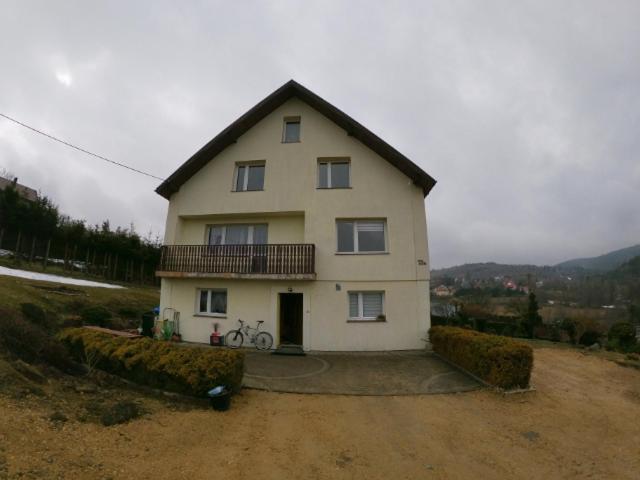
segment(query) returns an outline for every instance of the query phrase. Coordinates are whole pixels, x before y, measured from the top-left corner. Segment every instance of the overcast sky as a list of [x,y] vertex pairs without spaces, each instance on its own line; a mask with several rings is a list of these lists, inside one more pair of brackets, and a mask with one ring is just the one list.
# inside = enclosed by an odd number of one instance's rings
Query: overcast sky
[[[432,266],[436,268],[474,261],[549,264],[579,256],[591,256],[640,242],[640,1],[442,1],[388,2],[360,1],[168,2],[0,1],[0,111],[92,151],[164,178],[233,120],[292,77],[365,125],[430,173],[439,182],[426,200]],[[109,217],[113,226],[134,223],[139,233],[163,233],[167,202],[153,192],[159,182],[104,163],[39,136],[0,118],[0,166],[15,172],[22,182],[51,197],[66,214],[95,223]]]

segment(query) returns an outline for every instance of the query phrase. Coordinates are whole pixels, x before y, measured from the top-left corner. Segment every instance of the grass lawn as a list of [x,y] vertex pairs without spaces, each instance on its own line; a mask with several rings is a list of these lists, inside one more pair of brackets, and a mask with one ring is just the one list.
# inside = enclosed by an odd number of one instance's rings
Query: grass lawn
[[135,310],[139,312],[148,311],[159,304],[159,289],[155,287],[143,287],[136,285],[128,286],[124,289],[112,289],[92,287],[84,287],[72,285],[60,285],[53,283],[4,276],[0,276],[0,308],[12,310],[18,310],[21,303],[33,303],[42,307],[47,311],[59,314],[77,314],[83,306],[98,305],[103,305],[115,314],[123,308]]

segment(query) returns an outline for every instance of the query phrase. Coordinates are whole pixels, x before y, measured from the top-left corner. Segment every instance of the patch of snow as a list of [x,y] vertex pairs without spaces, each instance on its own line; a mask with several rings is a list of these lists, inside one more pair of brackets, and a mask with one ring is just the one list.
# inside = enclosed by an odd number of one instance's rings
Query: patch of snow
[[117,289],[126,288],[121,286],[112,284],[90,281],[60,276],[58,275],[46,274],[35,272],[13,269],[0,266],[0,275],[3,275],[28,279],[42,281],[89,287],[97,287]]
[[12,256],[13,254],[13,252],[8,250],[0,249],[0,257],[5,256]]

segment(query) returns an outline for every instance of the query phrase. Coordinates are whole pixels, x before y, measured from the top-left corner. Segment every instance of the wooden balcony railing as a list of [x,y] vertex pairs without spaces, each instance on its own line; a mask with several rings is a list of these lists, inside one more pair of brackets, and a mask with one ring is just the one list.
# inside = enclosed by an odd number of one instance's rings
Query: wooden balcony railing
[[168,272],[187,274],[233,274],[285,276],[290,275],[315,275],[315,244],[259,244],[257,245],[167,245],[161,247],[161,257],[157,275],[173,276]]

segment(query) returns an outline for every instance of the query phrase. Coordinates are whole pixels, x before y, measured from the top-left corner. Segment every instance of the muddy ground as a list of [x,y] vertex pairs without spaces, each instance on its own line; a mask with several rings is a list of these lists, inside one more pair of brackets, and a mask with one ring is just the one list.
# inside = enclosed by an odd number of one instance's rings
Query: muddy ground
[[[240,478],[387,479],[550,478],[637,479],[640,471],[640,371],[620,366],[610,360],[571,349],[537,348],[533,380],[536,392],[519,395],[503,396],[487,391],[447,395],[392,397],[360,397],[281,394],[247,390],[234,398],[231,411],[220,413],[100,384],[96,390],[60,378],[35,386],[41,391],[17,391],[0,384],[0,478],[159,479]],[[127,423],[105,427],[90,409],[97,402],[135,401],[146,414]]]

